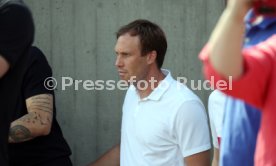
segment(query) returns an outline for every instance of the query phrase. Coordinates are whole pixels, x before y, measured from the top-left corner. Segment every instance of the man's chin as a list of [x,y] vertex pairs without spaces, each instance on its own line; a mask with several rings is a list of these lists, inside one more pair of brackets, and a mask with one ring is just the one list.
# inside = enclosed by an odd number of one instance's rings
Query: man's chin
[[120,80],[124,81],[128,81],[129,79],[124,76],[119,76]]

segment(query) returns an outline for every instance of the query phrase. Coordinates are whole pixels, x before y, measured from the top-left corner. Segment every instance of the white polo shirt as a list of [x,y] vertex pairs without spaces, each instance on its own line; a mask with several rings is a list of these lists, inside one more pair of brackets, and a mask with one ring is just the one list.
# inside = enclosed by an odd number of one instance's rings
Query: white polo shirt
[[184,157],[186,157],[207,150],[211,148],[210,139],[206,113],[203,105],[199,98],[190,90],[184,85],[174,80],[168,71],[162,70],[166,77],[148,97],[141,100],[134,86],[132,86],[128,89],[123,106],[123,113],[121,135],[121,155],[120,162],[121,166],[184,166]]
[[219,141],[221,138],[223,122],[224,113],[227,96],[222,92],[218,90],[214,90],[210,95],[208,101],[208,110],[210,121],[210,123],[212,135],[213,144],[215,148],[219,149]]

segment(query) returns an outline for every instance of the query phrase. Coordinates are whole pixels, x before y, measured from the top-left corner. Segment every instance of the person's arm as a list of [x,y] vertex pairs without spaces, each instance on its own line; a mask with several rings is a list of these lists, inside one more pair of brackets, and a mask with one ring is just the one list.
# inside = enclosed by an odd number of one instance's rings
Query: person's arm
[[93,162],[87,165],[90,166],[120,166],[120,144],[117,145],[112,148],[107,152],[100,157],[100,158]]
[[0,54],[0,79],[5,75],[9,68],[9,64]]
[[243,44],[243,39],[245,28],[244,21],[244,17],[251,6],[252,0],[229,0],[227,7],[224,11],[210,38],[209,43],[210,56],[209,58],[210,62],[216,71],[220,74],[226,78],[229,78],[229,76],[233,76],[233,79],[238,78],[242,75],[243,71],[243,59],[241,51]]
[[210,154],[210,150],[206,150],[208,151],[201,152],[190,156],[184,158],[184,163],[185,161],[186,166],[210,166],[211,162],[210,161],[211,156]]
[[53,111],[53,96],[50,94],[42,94],[30,97],[26,100],[26,104],[28,113],[22,117],[12,122],[11,124],[9,136],[9,143],[18,143],[30,140],[39,136],[41,136],[48,135],[50,132],[52,123]]
[[[255,0],[229,0],[229,4],[225,10],[210,39],[208,44],[201,52],[199,56],[203,63],[205,77],[209,80],[214,80],[211,85],[221,90],[228,95],[238,98],[259,109],[262,110],[266,102],[268,89],[268,82],[271,81],[271,75],[273,71],[275,56],[275,46],[276,36],[274,35],[262,42],[252,47],[242,49],[242,46],[245,26],[243,22],[243,18],[250,7],[250,1],[251,3]],[[219,81],[223,80],[227,82],[227,88],[221,89],[217,86]],[[231,80],[229,76],[234,76]]]
[[219,153],[220,153],[218,148],[214,148],[213,158],[212,162],[212,166],[219,166]]

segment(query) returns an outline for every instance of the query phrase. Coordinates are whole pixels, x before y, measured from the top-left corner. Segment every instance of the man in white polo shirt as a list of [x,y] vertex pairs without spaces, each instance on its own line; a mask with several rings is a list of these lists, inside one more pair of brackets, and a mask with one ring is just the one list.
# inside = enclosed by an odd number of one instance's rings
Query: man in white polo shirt
[[104,165],[109,166],[117,165],[126,166],[206,166],[210,165],[210,139],[206,113],[203,105],[198,97],[184,85],[174,80],[169,71],[161,69],[164,59],[167,47],[167,43],[165,35],[161,28],[157,25],[146,20],[137,20],[127,25],[123,26],[117,33],[117,42],[115,47],[116,57],[116,66],[121,79],[127,81],[131,84],[127,92],[123,106],[123,112],[121,134],[121,144],[111,150],[91,165],[96,166]]

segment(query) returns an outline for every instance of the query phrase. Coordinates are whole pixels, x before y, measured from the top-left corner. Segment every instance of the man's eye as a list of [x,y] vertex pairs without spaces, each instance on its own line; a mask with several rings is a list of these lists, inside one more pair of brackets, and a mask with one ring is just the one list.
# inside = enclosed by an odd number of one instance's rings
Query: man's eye
[[123,57],[129,57],[131,55],[129,54],[123,54]]

